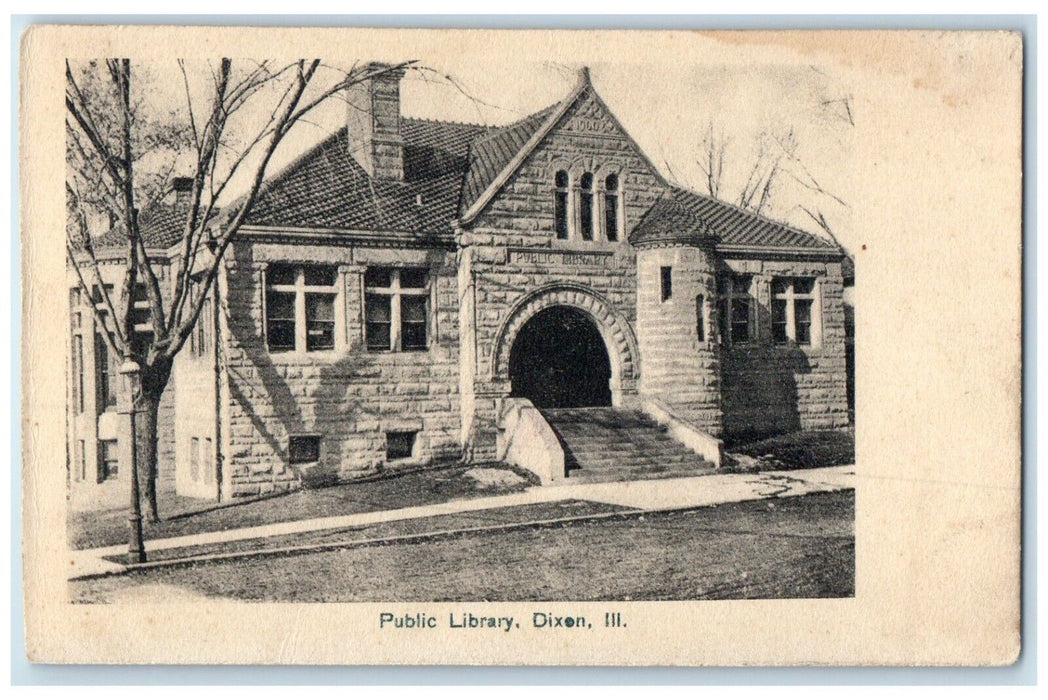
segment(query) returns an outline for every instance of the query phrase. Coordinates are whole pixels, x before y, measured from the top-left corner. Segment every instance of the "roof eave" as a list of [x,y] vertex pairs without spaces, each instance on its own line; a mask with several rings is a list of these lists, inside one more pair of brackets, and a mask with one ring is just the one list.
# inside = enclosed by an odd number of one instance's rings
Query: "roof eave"
[[365,245],[372,247],[393,247],[452,248],[456,245],[452,231],[445,234],[422,234],[411,231],[396,231],[392,230],[378,231],[354,229],[271,226],[253,224],[242,226],[238,232],[248,238],[277,238],[317,242]]
[[840,259],[844,257],[844,252],[837,248],[814,248],[799,246],[773,246],[726,244],[716,244],[716,252],[724,254],[741,254],[758,256],[763,255],[775,255],[780,256],[834,258]]

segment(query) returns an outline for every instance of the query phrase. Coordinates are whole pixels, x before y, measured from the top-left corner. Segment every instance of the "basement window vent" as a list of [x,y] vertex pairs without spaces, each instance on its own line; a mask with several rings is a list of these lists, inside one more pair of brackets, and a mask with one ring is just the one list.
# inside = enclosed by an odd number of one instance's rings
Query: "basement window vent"
[[417,433],[414,431],[393,431],[386,433],[386,443],[387,441],[386,456],[387,460],[393,460],[409,458],[413,456],[414,447]]
[[293,435],[289,437],[289,460],[291,464],[299,464],[310,463],[319,461],[320,455],[320,436],[316,435]]

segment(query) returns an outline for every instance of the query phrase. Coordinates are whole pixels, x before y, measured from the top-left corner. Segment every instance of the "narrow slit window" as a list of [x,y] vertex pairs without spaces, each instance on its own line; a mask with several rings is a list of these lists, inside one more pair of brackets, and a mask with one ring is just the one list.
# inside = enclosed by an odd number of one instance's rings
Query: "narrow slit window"
[[101,334],[96,334],[96,371],[97,393],[97,408],[100,413],[115,407],[117,402],[115,362],[112,358],[105,340]]
[[588,172],[583,174],[580,180],[580,190],[579,194],[580,210],[580,231],[582,239],[586,241],[592,241],[594,228],[594,178],[593,174]]
[[666,302],[672,298],[672,267],[668,266],[661,266],[660,271],[661,301]]
[[605,180],[605,197],[604,201],[605,207],[605,234],[608,241],[613,242],[617,241],[619,236],[620,218],[620,206],[619,177],[615,174],[609,174]]
[[74,375],[73,392],[74,393],[73,400],[74,411],[77,415],[84,411],[84,365],[83,338],[80,334],[73,336],[73,371]]
[[190,441],[190,446],[189,450],[190,454],[190,476],[192,481],[196,482],[200,481],[200,458],[199,437],[192,437]]
[[698,342],[704,342],[706,338],[706,329],[705,331],[706,322],[705,305],[704,296],[700,294],[696,296],[696,334]]
[[561,240],[565,240],[569,238],[569,227],[568,223],[569,219],[568,205],[569,199],[569,177],[566,171],[557,171],[555,176],[554,203],[554,213],[556,237]]
[[213,442],[211,438],[204,438],[202,445],[201,465],[203,481],[210,483],[214,481],[214,457]]

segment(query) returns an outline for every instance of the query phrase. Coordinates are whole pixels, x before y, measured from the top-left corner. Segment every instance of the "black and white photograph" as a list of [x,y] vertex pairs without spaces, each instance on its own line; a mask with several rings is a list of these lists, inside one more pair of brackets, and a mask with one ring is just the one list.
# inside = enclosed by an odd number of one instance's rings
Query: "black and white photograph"
[[[169,65],[105,59],[67,62],[70,356],[68,470],[75,601],[100,602],[143,594],[299,601],[412,600],[618,600],[850,596],[854,589],[853,404],[849,403],[854,340],[846,292],[854,281],[854,263],[834,232],[849,206],[832,188],[843,163],[805,163],[806,151],[847,140],[855,118],[848,89],[814,67],[747,71],[745,90],[773,89],[779,101],[751,134],[726,104],[708,104],[707,129],[689,129],[695,143],[658,167],[601,94],[600,84],[622,81],[637,96],[644,68],[525,64],[518,69],[563,95],[547,106],[537,97],[481,89],[424,57],[392,63],[364,59],[342,70],[324,61],[176,60]],[[692,69],[680,92],[701,81],[715,94],[738,88],[734,72]],[[270,164],[294,132],[321,138],[278,169]],[[473,122],[428,115],[447,100],[478,113]],[[343,111],[345,122],[326,135],[312,115],[325,106]],[[693,176],[690,188],[671,175],[685,166]],[[522,116],[503,102],[536,106]]]
[[[782,617],[781,624],[820,624],[884,591],[860,580],[901,575],[883,564],[897,554],[892,527],[920,520],[949,489],[925,499],[919,478],[935,462],[906,456],[915,439],[889,425],[948,381],[935,374],[907,386],[914,399],[895,403],[886,394],[920,365],[882,359],[889,349],[922,347],[917,294],[899,307],[896,296],[913,278],[925,235],[870,226],[877,216],[902,217],[872,203],[868,189],[883,178],[872,135],[886,127],[884,96],[905,89],[930,97],[927,110],[967,110],[980,96],[947,91],[987,68],[958,48],[957,74],[918,71],[958,37],[887,37],[919,48],[912,63],[877,71],[843,56],[842,46],[872,53],[856,36],[449,32],[348,32],[381,43],[258,29],[260,41],[200,28],[201,51],[165,29],[156,47],[130,51],[120,38],[77,45],[75,28],[49,49],[49,89],[65,88],[40,128],[65,139],[33,141],[64,162],[64,209],[47,215],[66,235],[39,306],[63,332],[51,334],[50,432],[64,428],[64,462],[35,463],[47,475],[48,531],[61,571],[48,582],[71,618],[98,626],[113,613],[179,606],[196,625],[225,603],[247,618],[302,603],[334,624],[349,603],[367,636],[397,646],[426,634],[423,647],[543,633],[571,640],[663,634],[645,622],[640,604],[758,601],[819,611]],[[1010,490],[986,500],[984,517],[1012,524]],[[1017,476],[1008,449],[985,478]],[[939,272],[967,285],[972,278],[941,258]],[[937,347],[921,357],[948,365],[950,350]],[[1018,45],[992,38],[994,61]],[[857,511],[868,506],[877,523],[859,528]],[[914,157],[915,150],[892,148],[887,158]],[[998,310],[1019,313],[1006,293]],[[902,259],[885,277],[886,255]]]

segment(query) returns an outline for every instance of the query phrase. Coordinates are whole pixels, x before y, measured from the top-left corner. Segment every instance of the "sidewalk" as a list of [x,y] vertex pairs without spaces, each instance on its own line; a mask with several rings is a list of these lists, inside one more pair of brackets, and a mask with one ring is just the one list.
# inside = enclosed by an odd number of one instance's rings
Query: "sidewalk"
[[[499,510],[538,504],[579,501],[618,507],[610,513],[564,518],[565,522],[591,517],[674,510],[854,488],[854,466],[750,474],[717,474],[685,478],[537,487],[507,495],[456,500],[435,504],[279,523],[151,540],[146,541],[147,553],[306,534],[332,530],[359,528],[379,524],[485,511],[497,522]],[[108,559],[126,553],[126,544],[85,550],[71,550],[69,578],[121,573],[129,568]],[[513,522],[512,526],[527,526],[528,522]]]

